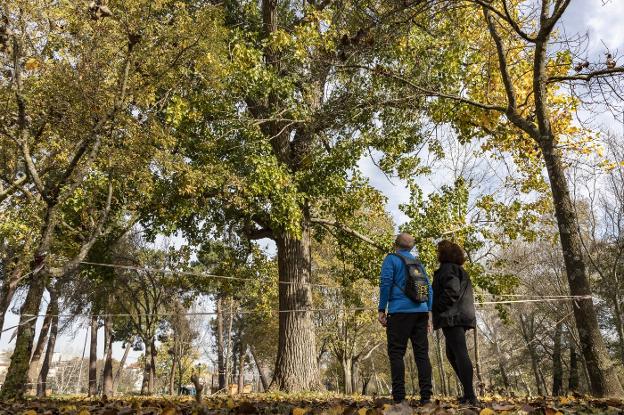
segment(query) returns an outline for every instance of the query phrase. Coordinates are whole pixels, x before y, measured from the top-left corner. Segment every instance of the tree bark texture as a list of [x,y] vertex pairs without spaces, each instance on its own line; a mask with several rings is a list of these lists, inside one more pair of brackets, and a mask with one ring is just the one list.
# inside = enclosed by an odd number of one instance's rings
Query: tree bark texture
[[89,359],[88,382],[88,396],[97,396],[97,349],[98,327],[98,320],[96,315],[92,315],[91,319],[90,328],[90,348]]
[[47,379],[53,356],[58,332],[59,313],[58,300],[56,290],[52,289],[50,298],[51,297],[49,306],[51,309],[52,318],[49,337],[46,351],[37,383],[37,397],[47,397]]
[[[542,151],[548,173],[553,199],[570,292],[574,296],[591,296],[592,293],[583,255],[581,237],[578,226],[578,220],[571,197],[561,158],[560,150],[555,148],[552,138],[542,140]],[[592,396],[605,397],[612,396],[617,397],[624,396],[624,391],[617,376],[615,366],[610,358],[599,328],[597,316],[592,298],[575,300],[573,309],[583,355],[587,365]]]
[[112,346],[113,342],[112,329],[113,322],[112,317],[108,316],[105,318],[104,331],[104,354],[105,358],[104,362],[103,373],[102,392],[104,396],[112,397],[113,393],[113,377],[112,354]]
[[297,237],[287,234],[282,234],[277,238],[279,278],[280,282],[279,291],[279,311],[293,311],[279,313],[279,328],[278,351],[274,383],[278,389],[286,391],[298,391],[313,390],[320,387],[319,373],[317,363],[314,327],[311,314],[312,302],[312,296],[309,284],[311,263],[310,246],[310,232],[308,227],[303,224],[301,237]]

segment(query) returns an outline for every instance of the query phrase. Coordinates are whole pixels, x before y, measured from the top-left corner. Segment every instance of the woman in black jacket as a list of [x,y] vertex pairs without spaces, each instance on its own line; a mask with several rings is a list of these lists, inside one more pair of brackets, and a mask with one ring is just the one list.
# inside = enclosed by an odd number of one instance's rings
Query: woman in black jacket
[[458,244],[445,240],[439,243],[437,247],[438,251],[439,268],[434,274],[433,285],[433,304],[432,309],[434,329],[442,329],[446,342],[446,355],[463,386],[464,394],[459,403],[478,404],[473,384],[473,366],[467,349],[465,331],[476,328],[476,323],[473,288],[469,277],[462,266],[465,261],[465,255],[463,250]]

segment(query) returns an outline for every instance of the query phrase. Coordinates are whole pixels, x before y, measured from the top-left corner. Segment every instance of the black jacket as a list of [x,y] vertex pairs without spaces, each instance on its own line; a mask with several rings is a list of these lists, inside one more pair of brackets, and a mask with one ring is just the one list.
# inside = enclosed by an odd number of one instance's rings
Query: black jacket
[[451,263],[442,263],[437,271],[435,271],[432,285],[433,291],[433,302],[432,311],[434,329],[459,326],[470,328],[476,328],[476,323],[473,288],[469,277],[465,270],[461,266]]

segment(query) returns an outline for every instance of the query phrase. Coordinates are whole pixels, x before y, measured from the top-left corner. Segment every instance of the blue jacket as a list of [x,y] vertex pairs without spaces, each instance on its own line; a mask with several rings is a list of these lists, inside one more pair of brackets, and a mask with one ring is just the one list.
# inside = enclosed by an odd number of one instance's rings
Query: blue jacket
[[[378,311],[387,311],[389,314],[394,313],[415,313],[428,312],[432,310],[433,293],[431,285],[429,282],[429,299],[428,303],[415,303],[411,300],[403,293],[402,289],[405,285],[407,271],[403,261],[398,257],[394,255],[387,255],[381,267],[380,284],[380,290]],[[408,250],[399,250],[398,253],[410,258],[415,258]],[[424,269],[421,265],[421,272],[429,279]]]

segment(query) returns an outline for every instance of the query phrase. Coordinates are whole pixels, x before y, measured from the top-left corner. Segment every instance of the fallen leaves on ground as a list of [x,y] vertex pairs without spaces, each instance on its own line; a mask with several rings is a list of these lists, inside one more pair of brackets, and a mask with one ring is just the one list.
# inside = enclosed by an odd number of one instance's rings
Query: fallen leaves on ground
[[576,396],[553,398],[525,399],[507,399],[499,396],[484,398],[481,407],[461,406],[451,399],[438,399],[429,405],[421,406],[415,400],[408,405],[396,406],[387,398],[357,397],[348,397],[324,394],[290,394],[268,393],[261,394],[234,396],[210,396],[199,405],[191,398],[170,399],[164,398],[128,397],[105,400],[98,400],[81,397],[40,399],[31,399],[19,402],[0,402],[0,415],[180,415],[232,415],[236,414],[297,415],[515,415],[562,415],[599,414],[611,415],[624,414],[624,401],[612,399],[597,399]]

